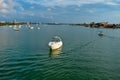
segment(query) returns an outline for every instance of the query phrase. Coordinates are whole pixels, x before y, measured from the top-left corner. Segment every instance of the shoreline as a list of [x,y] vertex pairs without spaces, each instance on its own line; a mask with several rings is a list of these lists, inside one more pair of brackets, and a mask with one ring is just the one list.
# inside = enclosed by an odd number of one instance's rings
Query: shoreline
[[[101,22],[97,23],[93,22],[89,23],[49,23],[45,22],[47,23],[43,22],[44,23],[40,22],[41,23],[37,22],[38,23],[33,22],[29,22],[30,26],[32,24],[38,24],[42,25],[40,24],[47,25],[64,25],[77,26],[82,26],[94,28],[102,28],[100,27],[105,28],[120,28],[120,24],[111,24],[107,22]],[[26,24],[27,26],[28,22],[0,22],[0,26],[11,25],[22,25]]]

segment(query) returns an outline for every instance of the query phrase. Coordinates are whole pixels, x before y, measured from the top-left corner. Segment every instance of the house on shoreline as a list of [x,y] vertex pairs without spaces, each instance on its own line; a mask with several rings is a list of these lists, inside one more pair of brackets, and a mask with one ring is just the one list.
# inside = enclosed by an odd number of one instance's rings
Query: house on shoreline
[[90,27],[94,27],[99,28],[99,27],[108,28],[120,28],[120,24],[111,24],[107,22],[103,22],[97,23],[91,22],[90,25]]

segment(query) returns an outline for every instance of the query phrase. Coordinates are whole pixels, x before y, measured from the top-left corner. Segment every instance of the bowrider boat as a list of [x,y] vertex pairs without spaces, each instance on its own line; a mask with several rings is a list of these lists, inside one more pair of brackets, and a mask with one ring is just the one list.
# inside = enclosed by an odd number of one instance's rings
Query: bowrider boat
[[99,36],[103,36],[103,32],[101,30],[98,34]]
[[52,39],[48,44],[51,50],[55,50],[61,48],[63,44],[63,43],[60,37],[56,36],[52,38]]

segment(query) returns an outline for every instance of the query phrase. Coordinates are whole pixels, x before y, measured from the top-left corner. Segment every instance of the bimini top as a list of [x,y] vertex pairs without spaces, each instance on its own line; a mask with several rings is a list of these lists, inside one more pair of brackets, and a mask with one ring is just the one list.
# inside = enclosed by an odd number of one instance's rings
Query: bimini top
[[62,39],[58,36],[54,36],[52,39],[52,42],[60,42],[61,40]]

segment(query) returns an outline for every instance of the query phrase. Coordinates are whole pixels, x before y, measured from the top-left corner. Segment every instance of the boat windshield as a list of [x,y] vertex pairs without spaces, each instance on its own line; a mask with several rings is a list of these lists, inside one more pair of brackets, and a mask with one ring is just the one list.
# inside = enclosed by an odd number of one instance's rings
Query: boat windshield
[[61,41],[60,37],[56,36],[52,38],[52,42],[60,42]]

